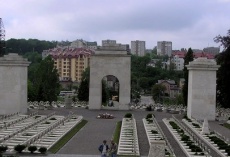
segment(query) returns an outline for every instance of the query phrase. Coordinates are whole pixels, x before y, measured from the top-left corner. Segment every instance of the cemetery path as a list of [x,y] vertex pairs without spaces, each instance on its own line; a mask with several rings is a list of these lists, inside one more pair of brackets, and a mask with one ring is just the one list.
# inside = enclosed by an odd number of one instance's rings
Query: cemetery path
[[178,143],[176,142],[174,138],[171,134],[168,129],[163,122],[158,122],[159,125],[167,138],[170,144],[173,148],[175,150],[173,150],[176,156],[177,157],[185,157],[186,155],[180,147]]
[[172,116],[171,114],[159,112],[156,112],[154,113],[157,121],[162,130],[167,138],[170,144],[173,148],[174,154],[175,152],[176,157],[185,157],[186,155],[180,147],[179,145],[174,138],[170,132],[167,127],[162,120],[164,118],[171,118]]
[[148,155],[150,146],[149,145],[148,140],[144,126],[142,119],[143,119],[145,115],[135,114],[134,112],[134,117],[136,120],[137,129],[138,137],[139,147],[140,153],[143,157],[143,155],[146,156]]
[[78,154],[87,155],[94,154],[92,155],[100,154],[98,150],[99,145],[102,144],[102,140],[107,140],[107,144],[109,144],[116,126],[116,122],[119,120],[117,118],[113,119],[96,119],[97,114],[94,112],[92,113],[87,116],[83,114],[84,119],[88,120],[88,122],[85,126],[85,127],[80,130],[67,144],[58,151],[58,154]]
[[209,123],[210,130],[212,131],[216,131],[223,136],[223,137],[228,139],[229,142],[230,136],[230,129],[228,129],[223,126],[222,127],[218,121],[211,121],[207,123]]

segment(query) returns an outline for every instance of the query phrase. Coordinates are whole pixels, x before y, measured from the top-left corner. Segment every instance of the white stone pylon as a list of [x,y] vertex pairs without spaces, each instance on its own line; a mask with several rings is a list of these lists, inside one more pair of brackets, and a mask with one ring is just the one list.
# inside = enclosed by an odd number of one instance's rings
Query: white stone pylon
[[202,128],[201,134],[209,134],[210,133],[208,121],[209,120],[205,119],[204,120]]

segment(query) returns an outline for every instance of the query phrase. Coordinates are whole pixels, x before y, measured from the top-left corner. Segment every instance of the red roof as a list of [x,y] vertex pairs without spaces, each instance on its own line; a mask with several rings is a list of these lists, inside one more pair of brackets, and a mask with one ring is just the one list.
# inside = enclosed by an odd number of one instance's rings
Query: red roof
[[207,59],[214,59],[215,57],[215,55],[211,53],[203,52],[202,53],[198,52],[199,53],[194,53],[194,58],[203,57],[207,57]]
[[80,55],[89,56],[92,54],[94,54],[94,51],[90,50],[91,49],[81,48],[64,48],[66,49],[59,48],[56,48],[48,50],[49,54],[54,58],[74,58],[72,57],[76,58],[80,56]]
[[[198,53],[194,53],[194,58],[203,57],[207,57],[207,59],[214,59],[215,57],[215,55],[211,53],[205,52],[196,52]],[[173,52],[172,55],[175,56],[176,55],[180,58],[184,58],[186,54],[186,52],[182,51],[175,51],[177,52]]]
[[175,56],[176,55],[180,58],[184,58],[186,54],[186,52],[184,51],[175,51],[177,52],[173,52],[172,55]]

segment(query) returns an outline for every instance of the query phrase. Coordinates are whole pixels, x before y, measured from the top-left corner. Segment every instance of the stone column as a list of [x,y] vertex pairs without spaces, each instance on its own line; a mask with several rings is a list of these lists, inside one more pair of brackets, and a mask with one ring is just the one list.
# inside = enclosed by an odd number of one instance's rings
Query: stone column
[[155,140],[151,142],[150,148],[149,152],[148,157],[165,157],[165,141],[161,140],[157,141],[158,140]]
[[27,69],[30,63],[24,58],[18,55],[18,54],[11,53],[9,54],[4,56],[0,58],[0,114],[9,114],[13,113],[20,112],[24,114],[27,112],[27,77],[28,79]]
[[205,120],[203,119],[211,120],[215,120],[216,104],[216,72],[220,66],[216,64],[215,60],[210,60],[206,58],[201,57],[191,62],[186,66],[189,71],[188,88],[188,99],[187,114],[188,118],[194,118],[198,120]]

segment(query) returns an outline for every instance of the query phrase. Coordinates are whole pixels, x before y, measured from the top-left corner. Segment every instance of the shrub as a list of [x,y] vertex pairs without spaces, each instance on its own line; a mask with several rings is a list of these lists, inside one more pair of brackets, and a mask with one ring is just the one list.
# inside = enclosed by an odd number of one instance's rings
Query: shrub
[[181,140],[183,141],[187,141],[191,138],[190,137],[186,135],[182,135]]
[[53,117],[51,118],[49,119],[51,120],[58,120],[54,117]]
[[38,115],[34,117],[36,119],[42,116],[38,116]]
[[184,130],[182,129],[177,129],[177,132],[183,134],[184,134]]
[[147,119],[147,120],[149,123],[153,123],[153,120]]
[[37,147],[35,146],[29,146],[28,149],[31,153],[34,153],[37,149]]
[[0,153],[3,152],[7,152],[5,151],[9,148],[6,146],[1,145],[0,148]]
[[173,129],[180,129],[180,128],[175,122],[171,121],[169,122]]
[[159,133],[155,130],[151,130],[152,134],[157,134]]
[[200,128],[199,124],[193,123],[191,124],[196,128]]
[[127,118],[132,118],[132,114],[130,113],[126,113],[124,117]]
[[146,111],[152,111],[152,106],[150,105],[146,107]]
[[146,119],[149,119],[153,117],[153,115],[151,114],[147,114]]
[[43,154],[46,153],[47,149],[46,147],[40,147],[38,151]]
[[47,121],[42,124],[49,124],[51,123]]
[[18,152],[19,153],[20,153],[27,147],[24,145],[16,145],[14,148],[14,150]]

